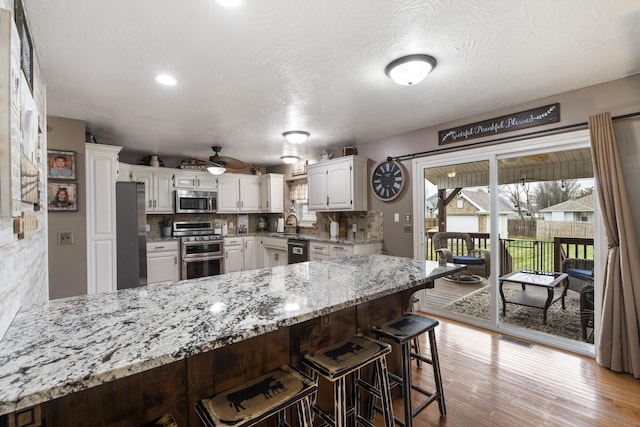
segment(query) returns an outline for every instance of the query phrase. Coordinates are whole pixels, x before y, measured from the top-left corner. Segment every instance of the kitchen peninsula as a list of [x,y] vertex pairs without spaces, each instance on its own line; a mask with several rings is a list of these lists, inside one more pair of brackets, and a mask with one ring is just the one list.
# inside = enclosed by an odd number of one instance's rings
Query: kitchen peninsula
[[172,412],[181,425],[200,425],[193,409],[195,401],[285,363],[297,364],[301,354],[358,332],[367,332],[370,326],[397,316],[411,304],[411,296],[417,290],[434,286],[432,281],[463,268],[454,265],[440,266],[435,262],[380,255],[367,255],[303,263],[203,278],[52,301],[20,311],[0,343],[0,414],[13,413],[39,404],[49,425],[138,425],[165,412]]

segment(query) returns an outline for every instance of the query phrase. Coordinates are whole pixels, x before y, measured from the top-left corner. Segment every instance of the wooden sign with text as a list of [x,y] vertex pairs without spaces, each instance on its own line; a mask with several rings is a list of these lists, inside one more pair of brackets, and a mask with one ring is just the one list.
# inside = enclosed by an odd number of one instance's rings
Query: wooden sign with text
[[559,103],[553,104],[496,118],[444,130],[438,132],[439,145],[441,145],[468,140],[494,134],[498,134],[541,125],[557,122],[560,120],[560,107]]

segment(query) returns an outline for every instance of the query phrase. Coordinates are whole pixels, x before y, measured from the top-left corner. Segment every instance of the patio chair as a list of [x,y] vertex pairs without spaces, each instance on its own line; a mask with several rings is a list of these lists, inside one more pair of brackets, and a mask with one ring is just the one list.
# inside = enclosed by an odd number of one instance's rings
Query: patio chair
[[[481,281],[482,277],[488,278],[490,274],[490,252],[485,249],[475,249],[473,240],[469,234],[458,232],[438,232],[433,235],[432,240],[432,246],[435,252],[446,259],[448,263],[462,264],[467,266],[466,270],[444,278],[449,280],[464,283],[477,283]],[[451,247],[461,247],[460,253],[454,254]]]
[[562,263],[562,272],[568,274],[569,278],[569,284],[568,289],[580,293],[580,315],[583,340],[588,341],[587,328],[593,328],[594,314],[594,301],[593,278],[594,261],[589,259],[573,258],[567,258]]

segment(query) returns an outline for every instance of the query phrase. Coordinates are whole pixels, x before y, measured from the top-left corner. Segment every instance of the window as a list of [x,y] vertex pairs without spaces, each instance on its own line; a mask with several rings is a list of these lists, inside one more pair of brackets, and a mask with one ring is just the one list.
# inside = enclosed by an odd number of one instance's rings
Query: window
[[304,226],[309,226],[316,221],[316,215],[315,211],[310,211],[308,207],[308,186],[306,180],[299,180],[297,181],[293,181],[289,183],[289,198],[295,205],[298,224]]

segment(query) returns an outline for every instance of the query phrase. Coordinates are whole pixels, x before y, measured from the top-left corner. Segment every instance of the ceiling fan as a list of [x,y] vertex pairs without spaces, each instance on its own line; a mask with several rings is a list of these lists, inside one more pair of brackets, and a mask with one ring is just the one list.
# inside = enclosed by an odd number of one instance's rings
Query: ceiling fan
[[209,157],[209,164],[207,164],[207,170],[214,175],[218,175],[226,172],[237,173],[244,172],[249,169],[250,165],[247,163],[231,157],[221,156],[218,154],[222,148],[218,146],[212,146],[211,148],[215,154]]
[[519,159],[524,159],[533,161],[544,162],[549,159],[549,155],[545,153],[540,154],[528,155],[523,156],[508,158],[500,159],[499,161],[506,165],[510,165],[518,163]]

